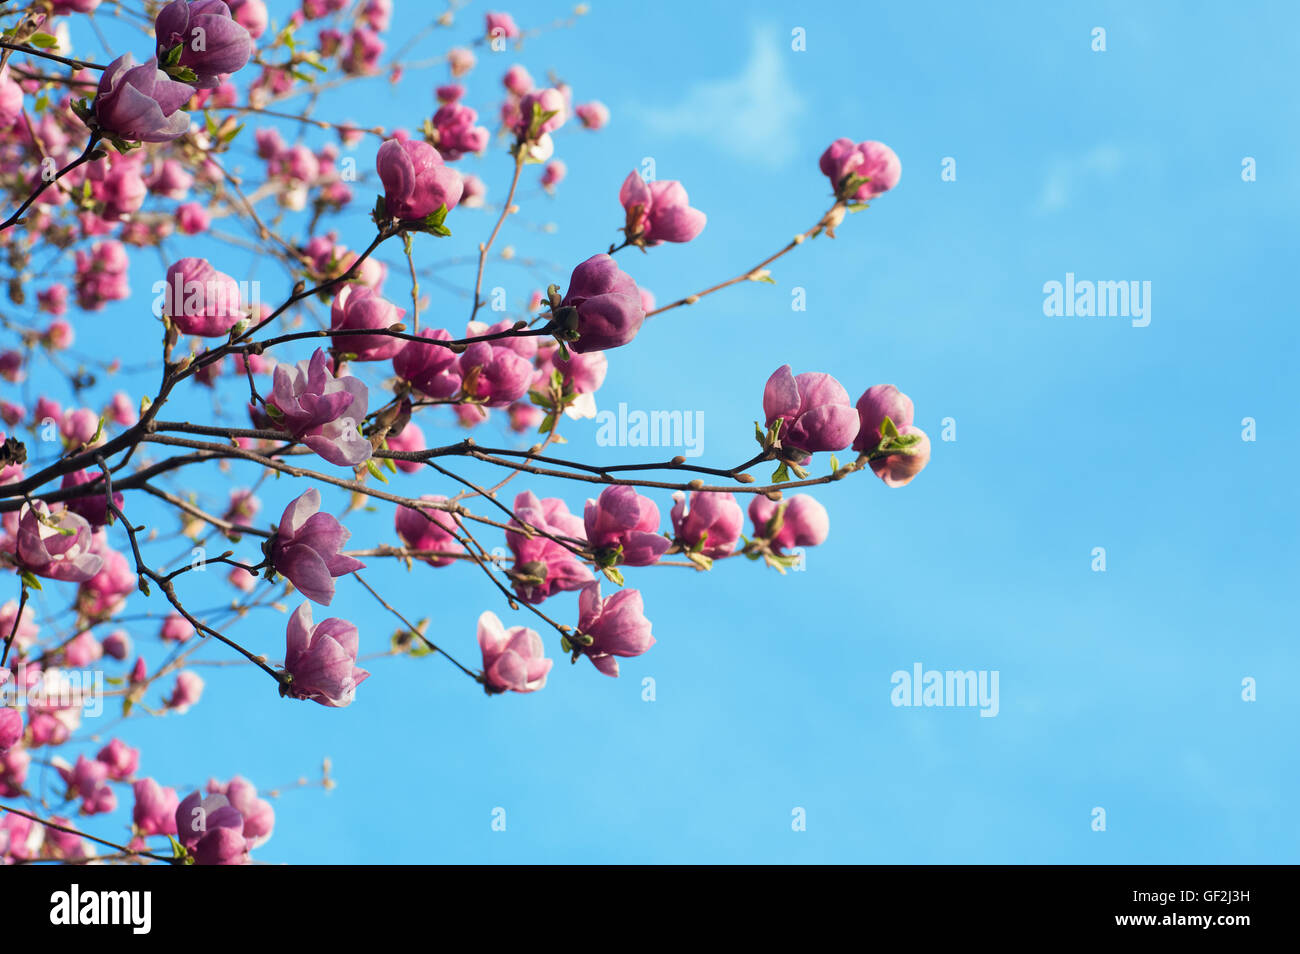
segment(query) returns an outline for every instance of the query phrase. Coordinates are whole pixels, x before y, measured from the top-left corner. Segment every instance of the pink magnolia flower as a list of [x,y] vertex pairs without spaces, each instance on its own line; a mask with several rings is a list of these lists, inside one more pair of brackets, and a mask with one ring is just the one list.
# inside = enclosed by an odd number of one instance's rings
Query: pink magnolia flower
[[155,166],[146,181],[151,192],[163,198],[183,199],[193,184],[194,178],[177,159],[166,159]]
[[103,653],[114,660],[123,661],[130,655],[132,644],[129,636],[123,630],[116,630],[105,637],[102,643]]
[[[98,482],[100,490],[91,492],[86,496],[68,500],[65,505],[68,510],[81,516],[93,527],[102,527],[107,523],[109,514],[102,473],[98,469],[92,470],[87,469],[70,472],[63,477],[60,484],[61,489],[67,489]],[[113,495],[114,504],[120,509],[123,505],[123,495],[115,491]]]
[[651,633],[651,624],[644,614],[644,606],[640,592],[634,589],[623,589],[602,600],[599,583],[593,582],[582,589],[579,598],[579,618],[576,631],[580,636],[589,638],[591,642],[576,641],[575,649],[589,658],[599,671],[612,677],[619,676],[619,665],[616,657],[635,657],[647,651],[656,641]]
[[268,800],[260,798],[255,784],[240,776],[236,776],[225,784],[210,778],[207,787],[209,794],[224,795],[243,818],[243,834],[251,850],[267,842],[274,828],[275,816],[273,807]]
[[53,315],[58,316],[65,314],[67,309],[68,291],[67,286],[61,283],[57,283],[44,290],[37,293],[38,304],[41,310]]
[[160,639],[165,642],[184,643],[194,636],[195,630],[193,626],[185,617],[178,613],[172,612],[165,618],[160,631]]
[[[408,340],[393,358],[394,372],[401,378],[409,382],[418,390],[430,398],[449,398],[461,390],[460,356],[447,347]],[[445,330],[427,328],[420,332],[420,337],[432,340],[451,341],[453,336]]]
[[179,803],[174,817],[178,841],[188,850],[197,865],[230,865],[247,864],[249,847],[243,835],[244,819],[225,795],[213,794],[205,798],[196,790]]
[[555,316],[563,333],[576,333],[576,339],[569,342],[570,350],[577,353],[601,351],[627,344],[636,336],[645,318],[637,287],[633,279],[621,270],[610,255],[599,253],[577,266],[572,273],[567,291]]
[[45,502],[37,500],[34,506],[25,504],[20,513],[17,535],[16,555],[21,566],[38,576],[65,581],[82,582],[92,579],[103,567],[105,559],[93,550],[93,532],[88,522],[80,515],[62,508],[52,511]]
[[[346,284],[337,294],[331,306],[331,331],[383,330],[400,323],[407,312],[382,297],[374,290],[362,285]],[[354,355],[354,360],[363,361],[387,360],[397,354],[407,342],[403,339],[382,335],[339,335],[331,338],[336,353]]]
[[356,666],[358,647],[358,634],[355,626],[342,619],[331,618],[314,625],[310,603],[303,603],[291,617],[288,625],[285,670],[292,680],[281,688],[281,693],[299,699],[309,699],[327,707],[347,707],[354,700],[356,689],[370,674]]
[[130,779],[138,769],[140,752],[136,749],[128,746],[119,739],[114,738],[97,753],[96,759],[107,766],[107,774],[109,778],[119,781],[125,781]]
[[488,12],[485,17],[486,23],[486,33],[489,38],[503,37],[508,38],[516,38],[520,35],[520,31],[513,18],[509,13],[495,12]]
[[479,116],[475,110],[458,102],[453,101],[441,106],[433,116],[432,122],[436,135],[436,149],[447,162],[458,160],[468,153],[480,153],[487,147],[490,135],[487,127],[475,125]]
[[93,106],[95,119],[101,129],[109,135],[126,141],[163,142],[175,139],[188,131],[191,117],[180,109],[193,95],[193,87],[171,80],[159,67],[154,58],[136,67],[130,53],[126,53],[113,61],[102,74]]
[[92,196],[103,205],[101,213],[105,220],[118,220],[137,212],[142,206],[148,190],[141,171],[142,160],[129,156],[119,156],[113,159],[110,166],[103,162],[95,163],[88,168],[86,176],[91,184]]
[[78,797],[82,799],[81,810],[87,814],[95,814],[112,812],[117,808],[116,795],[106,783],[110,767],[102,761],[88,759],[82,753],[73,767],[59,759],[54,760],[54,765],[68,787],[67,795],[69,799]]
[[610,116],[609,110],[601,101],[592,101],[577,106],[575,112],[584,127],[593,131],[601,129],[608,124]]
[[179,260],[168,268],[166,274],[166,287],[163,297],[163,311],[182,333],[208,337],[225,336],[246,315],[242,307],[239,286],[235,279],[215,269],[205,258],[186,257]]
[[0,756],[4,755],[21,741],[24,731],[23,717],[19,710],[12,708],[0,708]]
[[290,503],[283,513],[277,531],[270,544],[270,560],[275,571],[286,577],[303,596],[329,606],[335,591],[334,578],[364,568],[365,564],[353,558],[341,555],[339,551],[350,536],[350,532],[331,514],[320,511],[320,493],[313,486]]
[[476,64],[476,55],[470,50],[463,47],[456,47],[448,51],[447,57],[451,74],[454,78],[465,75],[473,69]]
[[[422,430],[412,421],[408,421],[400,432],[394,433],[390,432],[385,439],[390,451],[413,452],[426,449],[427,445]],[[395,466],[403,473],[415,473],[423,469],[423,465],[420,461],[400,460],[394,460]]]
[[546,165],[540,178],[540,185],[549,192],[553,192],[555,187],[564,179],[567,173],[567,166],[563,161],[556,159]]
[[183,713],[200,700],[205,684],[201,677],[188,669],[178,674],[172,693],[165,701],[166,707],[179,713]]
[[519,140],[535,142],[561,127],[567,119],[567,105],[563,94],[555,88],[546,88],[527,92],[521,97],[518,107],[519,114],[513,129]]
[[251,592],[256,588],[259,578],[242,567],[234,567],[227,576],[227,580],[234,586],[241,591],[247,593]]
[[241,69],[253,54],[253,44],[248,30],[233,19],[229,8],[223,0],[172,0],[161,9],[155,21],[157,43],[156,54],[160,63],[169,63],[172,50],[180,45],[181,51],[175,65],[190,69],[197,77],[190,82],[199,89],[211,89],[221,85],[225,77]]
[[803,373],[794,376],[789,365],[784,365],[771,375],[764,390],[763,405],[767,428],[771,427],[778,418],[783,420],[778,436],[784,455],[798,462],[804,462],[813,452],[840,450],[850,445],[859,430],[858,416],[852,406],[847,392],[834,377],[823,373]]
[[511,574],[515,589],[521,598],[530,603],[540,603],[555,592],[578,589],[593,579],[591,572],[580,558],[557,540],[566,540],[577,549],[585,540],[584,520],[569,512],[563,500],[556,498],[538,499],[530,490],[517,495],[514,504],[515,519],[510,526],[528,526],[536,530],[531,536],[516,530],[506,531],[506,542],[514,557],[515,563]]
[[596,500],[588,500],[584,512],[584,523],[587,540],[598,553],[598,561],[603,565],[623,564],[631,566],[644,566],[654,564],[670,545],[670,541],[658,533],[660,518],[658,508],[652,500],[637,493],[632,486],[614,485],[605,489]]
[[886,416],[892,422],[899,438],[911,438],[905,448],[870,461],[869,465],[875,474],[891,487],[905,486],[927,465],[931,452],[930,440],[923,430],[913,425],[914,407],[910,398],[892,385],[877,385],[868,389],[856,403],[861,424],[859,434],[852,447],[862,454],[869,454],[877,450],[886,436],[882,430]]
[[393,7],[392,0],[365,0],[361,12],[363,17],[373,30],[382,32],[389,29]]
[[359,431],[367,413],[368,392],[361,380],[349,375],[335,376],[330,372],[324,352],[317,348],[311,359],[292,365],[281,363],[274,368],[272,394],[266,406],[273,419],[293,436],[331,464],[354,466],[369,459],[372,452],[371,444]]
[[[901,162],[892,149],[882,143],[871,141],[854,144],[849,138],[841,138],[834,141],[821,156],[819,164],[822,172],[828,176],[837,197],[843,200],[866,201],[896,186],[901,176]],[[851,177],[860,177],[866,181],[852,188]]]
[[694,550],[698,545],[698,552],[712,560],[730,555],[734,550],[743,528],[744,514],[732,493],[695,491],[690,494],[688,513],[686,495],[680,491],[673,494],[674,504],[670,513],[676,542],[687,550]]
[[62,651],[64,664],[71,668],[84,669],[103,657],[103,647],[91,631],[87,630],[77,635],[64,646]]
[[546,658],[542,639],[534,630],[521,626],[506,629],[495,613],[483,612],[478,621],[478,640],[483,660],[483,682],[488,691],[498,693],[509,691],[528,693],[543,688],[554,661]]
[[377,155],[377,169],[385,189],[386,213],[400,220],[421,220],[443,206],[449,211],[455,208],[462,194],[463,187],[459,174],[444,162],[437,149],[425,142],[390,139],[381,146]]
[[13,797],[22,793],[31,759],[30,755],[26,749],[21,747],[11,747],[7,753],[0,746],[0,796]]
[[104,618],[120,611],[125,603],[125,597],[137,588],[138,582],[137,576],[123,555],[116,550],[106,549],[101,553],[102,563],[101,569],[80,585],[78,595],[78,610],[92,618]]
[[379,72],[380,60],[386,46],[378,33],[367,26],[359,26],[350,32],[340,58],[344,71],[350,75],[372,75]]
[[754,524],[754,537],[770,541],[773,549],[778,553],[790,547],[818,545],[825,541],[829,531],[829,517],[824,507],[814,498],[805,494],[798,494],[787,500],[774,502],[761,495],[755,497],[749,507],[749,515]]
[[176,820],[179,801],[177,792],[173,788],[161,786],[153,777],[136,780],[133,784],[134,804],[132,815],[133,824],[139,833],[146,836],[176,834],[177,830]]
[[626,212],[625,234],[629,242],[642,246],[654,246],[666,241],[677,243],[687,242],[699,235],[708,220],[704,213],[691,207],[686,191],[679,181],[670,180],[646,183],[635,170],[624,180],[618,197]]
[[491,407],[505,407],[527,394],[533,374],[533,366],[529,361],[507,346],[492,342],[478,342],[469,346],[459,358],[462,390],[466,397],[473,398]]
[[23,91],[20,85],[8,76],[8,70],[7,66],[0,73],[0,129],[10,129],[22,115],[23,103]]
[[263,0],[226,0],[234,20],[245,28],[252,39],[259,39],[267,28],[269,21],[268,10]]
[[513,95],[521,97],[535,88],[534,80],[525,67],[516,63],[508,69],[503,76],[502,81],[503,86]]
[[[419,509],[400,505],[395,512],[395,531],[405,546],[413,550],[450,554],[465,553],[464,547],[455,539],[456,525],[451,516],[444,510],[431,508]],[[425,562],[437,568],[455,563],[455,556],[421,557]],[[422,495],[420,499],[434,503],[446,502],[446,497],[438,495]]]
[[210,218],[204,207],[195,202],[189,202],[181,205],[176,209],[177,226],[182,233],[188,235],[196,235],[207,231],[210,224]]

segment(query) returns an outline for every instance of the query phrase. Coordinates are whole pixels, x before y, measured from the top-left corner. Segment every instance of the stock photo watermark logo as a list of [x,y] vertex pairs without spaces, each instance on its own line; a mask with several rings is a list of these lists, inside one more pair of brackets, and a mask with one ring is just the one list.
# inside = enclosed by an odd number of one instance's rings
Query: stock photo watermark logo
[[1076,280],[1074,272],[1066,272],[1064,283],[1051,279],[1041,287],[1044,294],[1043,314],[1048,317],[1109,317],[1130,318],[1133,327],[1147,327],[1151,321],[1151,281],[1104,281]]
[[150,891],[133,890],[133,891],[83,890],[74,882],[67,891],[56,891],[50,896],[51,908],[49,919],[53,926],[128,926],[135,935],[149,934],[151,930],[151,917],[152,897]]
[[169,278],[155,281],[151,289],[153,294],[152,311],[155,317],[219,315],[238,313],[245,316],[258,313],[261,305],[260,281],[235,280],[218,273],[210,280],[187,279],[178,271]]
[[669,447],[682,449],[684,457],[698,458],[704,454],[704,412],[700,410],[629,410],[627,403],[619,402],[617,412],[608,409],[597,412],[595,419],[598,426],[595,443],[602,447]]
[[916,662],[911,671],[897,670],[891,675],[891,704],[896,707],[924,707],[979,708],[981,718],[996,717],[1000,709],[999,684],[1000,671],[924,670],[922,663]]
[[73,670],[53,668],[42,670],[29,669],[26,663],[21,663],[13,677],[0,682],[0,707],[41,710],[65,710],[80,709],[83,715],[94,718],[103,714],[104,690],[104,672],[100,670]]

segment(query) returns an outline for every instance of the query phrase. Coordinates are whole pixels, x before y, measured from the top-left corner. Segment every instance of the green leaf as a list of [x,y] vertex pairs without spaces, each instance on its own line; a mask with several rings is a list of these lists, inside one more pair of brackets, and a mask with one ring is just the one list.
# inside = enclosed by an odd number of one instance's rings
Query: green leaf
[[606,577],[620,587],[624,585],[624,578],[621,572],[614,566],[602,567],[602,571]]
[[39,591],[44,590],[36,576],[29,571],[24,570],[21,575],[23,584]]
[[178,65],[184,49],[184,44],[180,43],[168,50],[164,58],[163,63],[164,67],[169,66],[173,66]]
[[58,39],[54,36],[43,32],[39,32],[32,35],[29,39],[29,43],[34,46],[43,49],[49,49],[58,47]]
[[367,460],[367,471],[377,479],[386,484],[389,482],[388,479],[377,464],[375,459],[373,458]]
[[571,643],[567,636],[561,635],[561,647],[563,652],[567,654],[572,652],[573,648]]
[[791,479],[790,474],[787,467],[787,463],[783,461],[778,465],[771,478],[773,483],[778,483],[785,482]]
[[840,466],[839,460],[835,454],[831,454],[829,460],[831,473],[835,473],[839,470]]
[[886,415],[882,420],[880,428],[882,436],[886,438],[896,438],[900,435],[896,426],[890,417]]

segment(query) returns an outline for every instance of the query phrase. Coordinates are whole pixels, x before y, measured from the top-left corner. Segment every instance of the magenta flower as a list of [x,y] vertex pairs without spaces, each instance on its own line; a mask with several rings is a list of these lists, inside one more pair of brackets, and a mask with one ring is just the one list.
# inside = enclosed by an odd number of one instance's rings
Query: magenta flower
[[[882,448],[882,440],[886,451],[893,448],[894,452],[870,461],[869,466],[890,488],[906,485],[927,465],[931,452],[930,440],[923,430],[913,425],[914,407],[910,398],[892,385],[877,385],[868,389],[856,403],[861,424],[859,434],[852,447],[861,454],[870,454]],[[886,435],[884,422],[888,417],[896,433]]]
[[0,755],[4,755],[21,741],[24,733],[24,726],[22,714],[19,710],[12,708],[0,708]]
[[37,500],[34,506],[26,503],[21,510],[17,529],[16,556],[20,566],[38,576],[62,581],[85,582],[96,576],[104,566],[104,559],[94,548],[94,536],[90,525],[82,516],[63,508],[52,511],[44,501]]
[[601,101],[593,101],[578,105],[575,109],[575,113],[585,128],[593,131],[601,129],[609,122],[610,114],[609,110]]
[[177,791],[169,787],[163,787],[151,777],[134,781],[133,788],[135,802],[132,815],[135,828],[143,836],[177,834],[176,818],[179,803]]
[[697,552],[711,559],[725,557],[733,552],[743,529],[744,513],[732,493],[695,491],[690,494],[688,513],[686,495],[680,491],[673,494],[674,504],[670,513],[676,543],[686,550]]
[[207,787],[209,794],[224,795],[243,818],[243,834],[250,850],[266,842],[274,829],[275,815],[273,807],[269,801],[259,798],[256,785],[240,776],[236,776],[224,784],[210,779]]
[[134,67],[131,53],[126,53],[114,60],[101,76],[93,106],[95,121],[104,134],[123,141],[162,142],[174,140],[188,131],[191,117],[180,109],[195,92],[190,86],[172,80],[158,68],[156,59]]
[[[225,77],[241,69],[249,60],[253,51],[253,44],[248,30],[233,18],[229,8],[223,0],[172,0],[161,9],[155,21],[158,62],[169,66],[187,68],[196,75],[191,84],[200,89],[213,89],[220,85]],[[180,53],[172,52],[180,46]]]
[[521,97],[518,106],[518,115],[513,129],[520,141],[537,142],[562,126],[567,118],[567,105],[564,95],[557,88],[550,87],[530,91]]
[[166,274],[166,287],[163,299],[163,311],[182,333],[207,337],[225,336],[246,314],[242,307],[239,286],[235,279],[215,269],[205,258],[186,257],[179,260],[168,268]]
[[643,602],[640,592],[634,589],[623,589],[602,601],[599,583],[593,582],[582,589],[579,599],[579,618],[577,626],[577,639],[572,641],[576,651],[588,657],[599,671],[612,677],[619,676],[619,665],[615,657],[633,657],[644,653],[655,643],[650,622],[645,616]]
[[107,774],[109,778],[119,781],[129,780],[135,773],[139,765],[140,750],[129,747],[119,739],[114,738],[97,753],[96,759],[105,764],[108,769]]
[[511,575],[516,592],[527,602],[539,604],[555,592],[576,590],[593,580],[591,572],[577,555],[558,540],[563,540],[575,548],[581,548],[585,541],[583,520],[569,512],[563,500],[556,498],[539,499],[529,490],[518,495],[514,502],[515,520],[511,522],[511,527],[526,525],[535,529],[531,536],[516,530],[506,531],[506,542],[514,557],[515,563]]
[[805,494],[798,494],[787,500],[774,502],[761,495],[754,498],[749,507],[749,515],[754,524],[754,538],[769,541],[773,550],[778,553],[790,547],[819,545],[825,541],[829,531],[829,517],[824,507],[814,498]]
[[[331,331],[382,330],[400,322],[407,312],[381,297],[374,289],[361,285],[349,284],[343,286],[335,298],[331,308]],[[340,354],[352,354],[357,361],[387,360],[397,354],[407,342],[403,339],[382,335],[342,335],[332,337],[333,349]]]
[[[66,509],[83,517],[93,527],[102,527],[107,523],[109,515],[107,497],[103,490],[103,476],[99,469],[71,471],[62,478],[60,488],[67,489],[99,481],[101,489],[86,496],[68,500],[65,505]],[[123,505],[123,496],[115,491],[113,497],[114,504],[120,509]]]
[[[415,550],[449,554],[465,553],[464,547],[455,538],[456,526],[452,517],[445,510],[399,506],[395,514],[395,531],[406,547]],[[455,556],[421,557],[424,561],[435,567],[445,566],[455,562]],[[432,503],[442,503],[447,499],[440,495],[422,495],[420,499]]]
[[185,670],[178,674],[171,694],[165,701],[166,707],[179,713],[183,713],[200,700],[205,686],[204,682],[198,674],[191,671]]
[[190,853],[197,865],[227,865],[247,863],[249,847],[243,835],[244,819],[225,795],[213,794],[204,799],[201,792],[195,791],[178,804],[175,815],[177,839]]
[[778,418],[784,420],[778,435],[784,455],[797,462],[804,462],[812,452],[840,450],[850,445],[859,430],[858,416],[851,405],[848,393],[836,379],[825,373],[803,373],[794,376],[789,365],[784,365],[771,375],[765,387],[763,405],[767,427],[771,427]]
[[510,347],[498,345],[494,342],[478,342],[469,346],[459,359],[463,395],[492,407],[505,407],[527,394],[533,374],[533,364]]
[[[404,346],[393,356],[394,372],[401,378],[409,382],[419,391],[431,398],[447,398],[456,395],[461,390],[460,356],[447,347],[403,339]],[[426,329],[420,332],[420,337],[432,340],[451,341],[452,335],[444,329]]]
[[109,766],[100,761],[88,759],[82,753],[73,767],[59,759],[53,761],[59,774],[67,785],[67,799],[80,797],[82,801],[81,810],[87,814],[109,813],[117,808],[116,795],[106,782],[109,775]]
[[588,500],[584,512],[584,524],[588,542],[597,553],[597,561],[603,565],[625,564],[631,566],[644,566],[654,564],[670,545],[670,541],[658,533],[660,518],[657,506],[649,498],[639,495],[632,486],[614,485],[605,489],[596,500]]
[[385,142],[378,151],[376,165],[385,189],[385,206],[388,214],[400,220],[420,220],[444,206],[449,212],[460,200],[463,189],[460,174],[445,164],[437,149],[425,142],[393,139]]
[[371,674],[355,665],[359,644],[357,628],[345,620],[332,617],[314,625],[310,603],[303,603],[291,617],[288,624],[285,671],[292,679],[281,687],[281,693],[297,699],[311,700],[328,707],[346,707],[352,703],[357,687]]
[[483,612],[478,621],[478,640],[483,660],[482,681],[489,692],[499,693],[509,691],[528,693],[543,688],[554,661],[545,657],[543,643],[537,631],[521,626],[506,629],[495,613]]
[[448,162],[458,160],[468,153],[480,153],[487,147],[490,133],[486,127],[475,125],[479,116],[475,110],[458,102],[451,101],[440,107],[433,116],[432,123],[436,136],[436,146],[440,155]]
[[577,266],[571,276],[568,289],[555,316],[563,334],[576,334],[576,339],[568,341],[570,350],[577,353],[601,351],[627,344],[636,336],[645,318],[638,289],[632,278],[622,271],[609,254],[599,253]]
[[626,212],[625,234],[628,241],[639,246],[652,246],[666,242],[683,243],[694,239],[705,227],[707,217],[703,212],[690,207],[687,193],[681,183],[673,180],[658,181],[647,183],[635,170],[630,173],[621,186],[619,198]]
[[854,144],[849,138],[840,138],[833,142],[820,157],[820,170],[828,176],[838,199],[865,202],[896,186],[901,176],[901,162],[892,149],[882,143],[871,141]]
[[359,431],[367,413],[368,395],[366,385],[351,375],[334,376],[330,371],[324,351],[317,349],[310,360],[291,365],[281,363],[274,368],[272,395],[265,405],[273,420],[325,460],[340,466],[355,466],[369,459],[372,452],[371,443]]
[[283,513],[276,533],[269,545],[270,560],[274,570],[287,578],[307,599],[329,606],[335,591],[334,578],[362,569],[366,564],[353,558],[341,555],[339,551],[351,534],[332,514],[320,512],[320,493],[314,486],[290,503]]
[[486,31],[489,38],[501,37],[508,38],[515,38],[520,35],[520,31],[513,18],[509,13],[489,12],[486,15]]

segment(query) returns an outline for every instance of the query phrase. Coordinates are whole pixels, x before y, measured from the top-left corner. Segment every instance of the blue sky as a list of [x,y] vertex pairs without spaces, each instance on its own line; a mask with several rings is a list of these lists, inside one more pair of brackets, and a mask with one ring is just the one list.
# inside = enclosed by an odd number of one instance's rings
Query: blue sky
[[[930,467],[909,487],[891,491],[869,475],[817,490],[832,516],[831,538],[788,576],[735,560],[706,575],[671,569],[631,570],[628,583],[643,590],[658,643],[613,680],[560,659],[544,692],[491,700],[441,658],[377,660],[353,707],[341,712],[279,699],[268,679],[245,668],[205,669],[206,699],[185,716],[132,721],[122,736],[145,749],[143,769],[180,788],[240,772],[264,787],[286,784],[331,756],[338,788],[285,793],[274,838],[256,854],[266,862],[965,862],[1204,863],[1296,861],[1295,634],[1296,525],[1295,296],[1298,12],[1281,2],[1234,13],[1206,4],[900,4],[868,12],[836,6],[665,2],[654,7],[599,2],[575,27],[530,39],[521,52],[481,53],[467,101],[490,115],[502,72],[515,61],[609,104],[614,120],[598,135],[567,127],[556,143],[570,176],[550,199],[527,170],[519,214],[499,241],[554,267],[491,263],[485,285],[505,287],[513,307],[618,236],[618,183],[647,156],[661,179],[680,179],[710,224],[691,245],[621,255],[621,264],[664,302],[739,273],[815,222],[830,201],[816,158],[835,137],[887,141],[904,164],[898,189],[772,267],[776,285],[745,284],[651,320],[633,346],[613,353],[600,406],[704,411],[706,463],[725,467],[750,457],[764,380],[780,364],[835,374],[852,394],[889,381],[910,394],[935,447]],[[374,564],[365,576],[460,659],[476,665],[475,619],[487,607],[518,623],[475,567],[405,570]],[[1000,712],[891,706],[891,674],[924,668],[999,671]],[[417,128],[446,70],[411,71],[398,95],[378,79],[345,86],[320,115]],[[1077,279],[1151,282],[1151,322],[1043,315],[1043,285]],[[79,351],[154,334],[139,300],[76,319]],[[344,585],[329,612],[361,624],[363,652],[384,650],[396,624],[357,585]],[[429,262],[470,254],[492,227],[489,213],[456,210],[450,239],[417,238],[416,253]],[[566,424],[567,455],[634,462],[662,452],[596,446],[590,421]],[[230,631],[260,652],[282,653],[284,616],[262,610]],[[467,300],[431,283],[429,321],[460,331]],[[365,183],[355,209],[334,220],[346,245],[363,248],[370,236]],[[501,200],[510,159],[499,145],[468,164]],[[348,517],[358,547],[391,538],[391,510]],[[477,34],[482,12],[474,4],[418,55]],[[568,7],[539,1],[514,8],[523,26],[549,23]],[[271,519],[301,489],[282,482],[261,494]],[[290,283],[263,261],[253,275],[276,302]],[[424,7],[398,4],[394,37],[423,26]],[[390,298],[408,296],[399,253],[387,250]],[[410,494],[450,492],[431,475],[394,478]],[[249,258],[195,242],[234,275]],[[534,484],[580,508],[588,489]],[[561,619],[577,617],[572,596],[546,603]],[[154,386],[153,372],[113,382],[138,391]],[[152,278],[143,257],[132,283],[141,299]],[[373,168],[372,139],[355,151],[360,170]],[[222,484],[180,484],[215,502]],[[464,287],[473,273],[464,266],[440,274]],[[790,310],[793,288],[806,289],[807,311]],[[1106,572],[1092,571],[1094,547],[1106,548]],[[1242,701],[1244,678],[1257,680],[1257,701]],[[1257,181],[1242,181],[1243,158],[1255,159]],[[1106,51],[1092,50],[1093,28],[1106,29]],[[944,418],[955,421],[956,441],[940,441]],[[643,678],[654,678],[656,701],[642,701]],[[1256,420],[1257,440],[1242,441],[1245,417]],[[206,414],[202,398],[170,413]],[[805,30],[806,51],[791,50],[793,29]],[[1092,830],[1094,808],[1105,808],[1106,831]],[[458,433],[444,418],[429,439]],[[220,601],[198,584],[196,606]],[[149,647],[155,623],[135,631]]]

